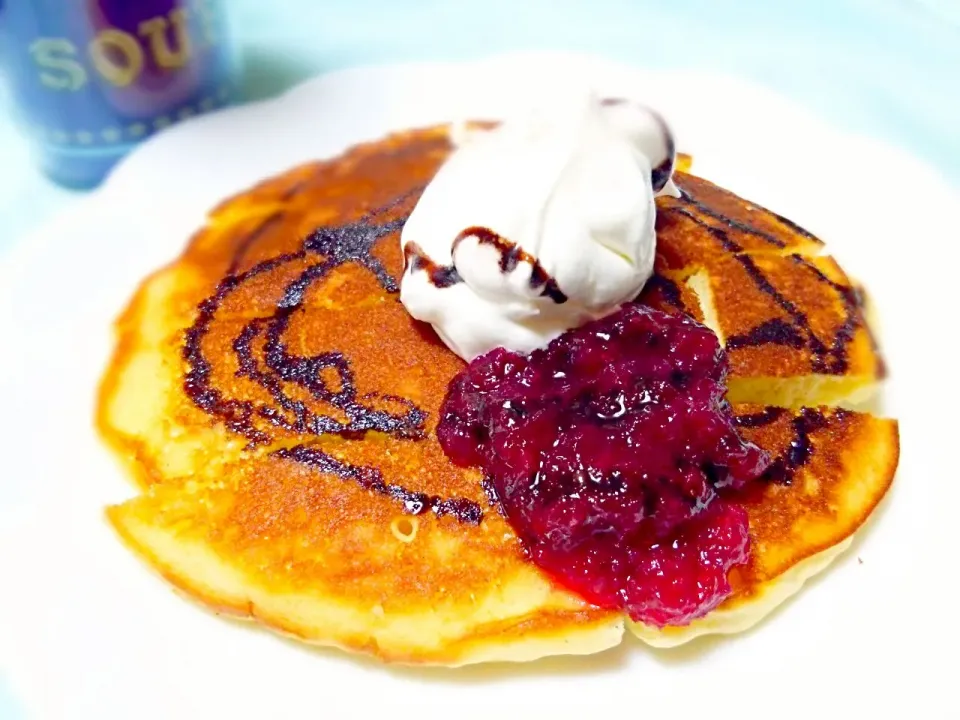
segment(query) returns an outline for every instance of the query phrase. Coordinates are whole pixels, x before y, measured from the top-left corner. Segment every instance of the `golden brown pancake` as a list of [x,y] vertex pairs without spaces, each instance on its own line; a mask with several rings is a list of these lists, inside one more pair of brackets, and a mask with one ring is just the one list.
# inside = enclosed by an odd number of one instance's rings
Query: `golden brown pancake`
[[[595,652],[620,643],[625,623],[619,613],[594,607],[556,585],[527,560],[509,525],[486,500],[478,471],[453,467],[437,443],[435,426],[448,383],[464,364],[401,307],[396,291],[402,265],[399,226],[451,148],[444,129],[434,127],[355,147],[339,158],[294,169],[221,204],[178,259],[146,280],[117,323],[118,346],[103,381],[98,414],[99,431],[138,481],[142,494],[107,513],[129,546],[179,588],[205,604],[316,643],[340,646],[395,661],[454,665],[491,660],[528,660],[545,655]],[[778,458],[776,477],[749,497],[752,561],[730,574],[735,593],[720,608],[687,628],[631,628],[653,644],[675,644],[703,632],[735,631],[754,623],[828,561],[863,523],[889,487],[897,462],[897,424],[850,410],[818,408],[866,392],[882,375],[882,364],[867,330],[858,296],[834,261],[818,256],[822,244],[789,222],[688,174],[677,173],[685,198],[659,200],[657,275],[640,299],[672,312],[686,311],[711,325],[728,345],[731,397],[744,433]]]
[[[658,254],[656,267],[660,278],[645,289],[650,303],[668,310],[671,305],[707,323],[725,344],[731,367],[729,394],[731,400],[789,406],[862,403],[874,392],[886,371],[863,313],[864,298],[832,257],[821,255],[822,242],[787,219],[740,198],[698,177],[676,172],[675,180],[684,197],[677,199],[666,197],[658,199]],[[674,300],[663,295],[668,282]]]

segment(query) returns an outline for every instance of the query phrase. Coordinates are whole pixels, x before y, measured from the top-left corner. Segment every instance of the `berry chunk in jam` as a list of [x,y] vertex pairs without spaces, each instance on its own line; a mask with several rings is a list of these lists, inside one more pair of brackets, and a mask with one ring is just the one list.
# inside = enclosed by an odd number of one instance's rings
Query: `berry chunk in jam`
[[771,461],[765,452],[739,438],[725,394],[726,357],[714,333],[695,321],[630,303],[612,315],[567,332],[546,347],[525,356],[499,348],[473,361],[451,384],[441,414],[439,440],[454,463],[482,466],[504,513],[533,561],[557,580],[599,606],[625,609],[632,619],[658,626],[685,624],[709,612],[731,594],[727,571],[749,559],[748,516],[735,500],[739,491],[762,474]]

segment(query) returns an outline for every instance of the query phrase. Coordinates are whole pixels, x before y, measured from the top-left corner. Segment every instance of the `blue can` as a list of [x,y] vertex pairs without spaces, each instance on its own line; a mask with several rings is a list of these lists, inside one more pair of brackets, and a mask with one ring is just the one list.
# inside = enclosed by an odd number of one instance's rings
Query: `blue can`
[[139,142],[170,125],[233,102],[236,92],[234,57],[227,40],[227,28],[221,4],[215,0],[0,0],[0,46],[20,123],[35,148],[43,171],[57,183],[73,188],[96,186],[118,160]]

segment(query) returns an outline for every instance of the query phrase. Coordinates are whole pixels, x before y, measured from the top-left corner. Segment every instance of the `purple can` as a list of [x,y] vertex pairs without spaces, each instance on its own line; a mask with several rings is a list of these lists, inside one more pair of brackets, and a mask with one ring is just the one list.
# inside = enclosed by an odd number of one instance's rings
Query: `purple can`
[[212,0],[0,0],[0,43],[18,118],[37,153],[42,170],[58,184],[81,188],[96,186],[123,155],[144,139],[170,125],[232,102],[236,95],[234,57],[227,40],[227,28],[220,1]]

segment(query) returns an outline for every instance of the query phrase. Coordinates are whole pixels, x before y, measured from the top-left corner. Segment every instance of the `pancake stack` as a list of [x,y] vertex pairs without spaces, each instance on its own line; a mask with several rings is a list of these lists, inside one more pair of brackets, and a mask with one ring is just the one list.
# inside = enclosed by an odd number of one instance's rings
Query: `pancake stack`
[[654,628],[626,621],[622,614],[593,606],[555,584],[531,563],[504,518],[489,503],[478,471],[453,466],[437,443],[435,429],[447,386],[464,364],[400,305],[397,292],[403,267],[399,230],[425,186],[452,150],[445,127],[404,132],[351,149],[338,158],[297,167],[222,203],[175,261],[146,279],[116,324],[117,347],[102,382],[97,420],[99,431],[138,485],[138,496],[106,512],[126,544],[184,593],[217,611],[245,617],[308,642],[341,647],[396,662],[451,665],[601,651],[619,643],[626,628],[653,646],[677,645],[701,634],[738,632],[756,623],[842,552],[890,487],[898,460],[897,424],[854,410],[877,391],[884,366],[865,319],[862,295],[817,239],[791,222],[686,172],[675,173],[682,198],[659,198],[657,272],[638,300],[665,311],[690,314],[716,331],[730,356],[729,394],[741,433],[776,458],[770,478],[749,497],[751,562],[730,572],[734,594],[715,611],[685,627]]

